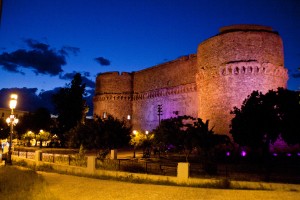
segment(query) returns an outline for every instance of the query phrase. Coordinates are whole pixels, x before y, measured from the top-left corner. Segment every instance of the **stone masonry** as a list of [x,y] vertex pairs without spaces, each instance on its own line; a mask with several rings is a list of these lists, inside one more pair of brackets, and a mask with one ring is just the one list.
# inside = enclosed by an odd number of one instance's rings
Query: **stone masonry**
[[278,33],[274,31],[270,27],[255,25],[235,25],[221,28],[219,34],[206,40],[199,44],[197,53],[182,57],[175,60],[136,72],[126,73],[111,72],[99,74],[96,80],[96,87],[94,99],[94,115],[102,116],[110,114],[120,119],[128,120],[133,129],[143,131],[154,129],[159,124],[158,117],[158,105],[162,105],[162,111],[161,120],[179,115],[188,115],[210,121],[210,125],[216,133],[228,134],[231,117],[230,112],[234,106],[240,107],[244,99],[255,89],[263,92],[280,87],[286,87],[288,77],[287,71],[284,67],[283,46],[282,41]]

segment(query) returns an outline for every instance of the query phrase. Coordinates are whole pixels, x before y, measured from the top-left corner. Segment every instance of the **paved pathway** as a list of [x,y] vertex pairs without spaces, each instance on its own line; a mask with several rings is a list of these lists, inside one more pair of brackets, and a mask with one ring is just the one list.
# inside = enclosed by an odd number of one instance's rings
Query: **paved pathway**
[[248,199],[257,200],[263,199],[264,200],[295,200],[300,199],[300,191],[265,191],[243,190],[232,190],[210,189],[196,188],[168,186],[144,184],[137,184],[106,180],[102,180],[83,177],[79,177],[67,175],[63,175],[54,173],[39,172],[44,178],[48,184],[47,189],[59,199],[64,200],[92,200],[103,199],[107,200],[120,199],[124,200],[131,199],[140,200],[138,199],[146,200],[150,199],[157,200],[174,200],[179,199],[188,200],[192,199],[203,200],[248,200]]

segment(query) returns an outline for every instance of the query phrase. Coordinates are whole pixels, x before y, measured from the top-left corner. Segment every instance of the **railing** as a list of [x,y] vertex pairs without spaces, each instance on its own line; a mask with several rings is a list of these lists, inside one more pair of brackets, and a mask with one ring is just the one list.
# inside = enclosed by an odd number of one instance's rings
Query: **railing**
[[[289,157],[273,158],[269,164],[258,162],[252,162],[240,160],[240,161],[231,162],[205,163],[190,163],[188,176],[194,178],[214,178],[227,177],[233,180],[258,181],[270,181],[296,183],[300,184],[300,173],[299,169],[300,163],[299,157],[293,156],[295,157]],[[156,162],[149,160],[127,159],[97,159],[94,155],[95,159],[92,168],[98,170],[99,169],[139,173],[172,176],[176,176],[178,169],[178,163],[168,161],[162,162]],[[88,167],[87,162],[87,157],[79,154],[71,155],[73,154],[60,154],[36,152],[24,151],[13,151],[13,155],[22,158],[51,163],[73,166]]]
[[[40,161],[45,162],[55,163],[60,164],[85,167],[87,166],[87,159],[86,157],[82,155],[60,154],[48,153],[40,152],[41,154]],[[19,151],[13,151],[13,153],[12,154],[21,158],[31,159],[35,159],[35,152],[25,151],[21,151],[17,150]]]
[[46,153],[42,153],[41,157],[41,161],[45,162],[49,162],[53,163],[69,165],[76,166],[86,167],[87,165],[87,159],[85,156],[79,155],[56,154]]
[[34,159],[35,157],[35,152],[29,151],[24,151],[26,152],[20,151],[13,151],[12,154],[13,155],[24,158],[30,159]]
[[126,159],[119,159],[115,160],[107,159],[97,159],[96,165],[96,169],[102,169],[119,171],[123,171],[139,173],[154,174],[164,175],[171,176],[176,176],[177,172],[177,163],[163,163],[151,162],[134,160]]

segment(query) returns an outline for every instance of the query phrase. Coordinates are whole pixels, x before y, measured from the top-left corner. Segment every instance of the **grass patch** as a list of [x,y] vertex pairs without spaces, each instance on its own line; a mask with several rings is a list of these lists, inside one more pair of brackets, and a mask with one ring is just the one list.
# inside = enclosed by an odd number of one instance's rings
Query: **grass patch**
[[25,168],[16,167],[12,166],[6,166],[4,167],[0,167],[0,199],[13,200],[41,200],[39,199],[48,200],[56,200],[57,198],[47,190],[47,186],[46,183],[41,176],[36,173],[35,171]]

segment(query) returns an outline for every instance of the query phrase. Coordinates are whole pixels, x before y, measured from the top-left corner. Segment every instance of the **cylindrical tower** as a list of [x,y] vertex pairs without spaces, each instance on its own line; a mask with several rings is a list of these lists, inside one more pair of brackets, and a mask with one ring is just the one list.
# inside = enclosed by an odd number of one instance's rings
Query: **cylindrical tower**
[[94,107],[94,115],[97,115],[101,117],[105,117],[109,114],[119,119],[127,119],[128,116],[132,117],[132,92],[133,94],[132,74],[130,73],[123,72],[120,74],[117,72],[110,72],[104,73],[98,75],[96,79],[96,86],[95,93],[93,101]]
[[232,117],[230,113],[234,106],[240,107],[245,98],[255,90],[258,90],[264,93],[272,89],[276,90],[279,87],[286,87],[288,77],[287,71],[284,67],[283,46],[282,41],[278,33],[274,31],[270,27],[254,25],[235,25],[221,28],[219,34],[205,41],[198,46],[197,59],[198,72],[196,82],[197,82],[199,105],[198,117],[206,120],[210,120],[210,124],[216,133],[223,133],[227,134],[229,130],[230,121]]

